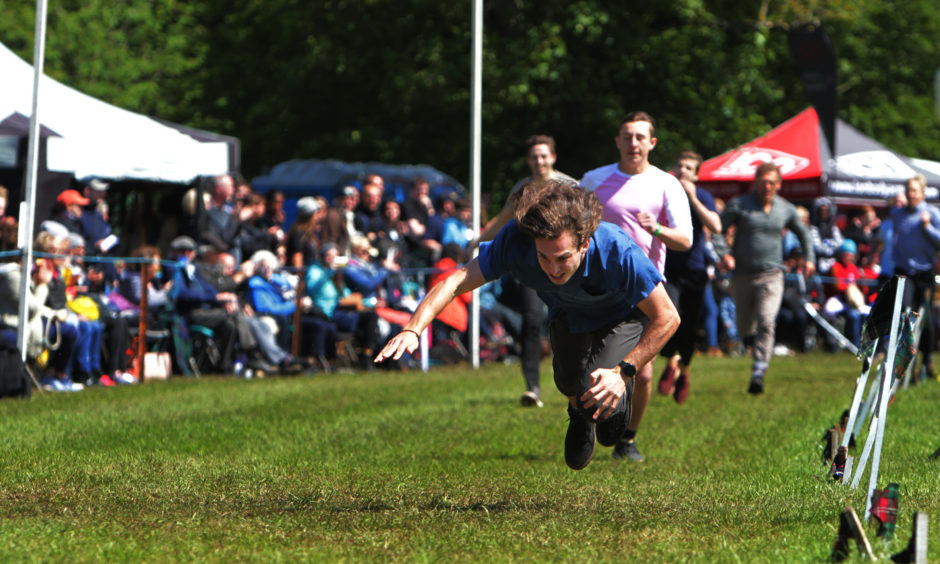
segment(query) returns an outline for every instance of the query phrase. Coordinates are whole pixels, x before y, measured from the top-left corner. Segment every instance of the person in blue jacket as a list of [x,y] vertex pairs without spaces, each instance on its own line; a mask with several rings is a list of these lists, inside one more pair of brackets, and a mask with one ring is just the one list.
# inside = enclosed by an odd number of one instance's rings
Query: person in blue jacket
[[513,218],[491,242],[482,243],[477,257],[431,289],[401,332],[394,335],[374,359],[378,362],[416,351],[419,335],[455,296],[472,290],[509,272],[523,285],[535,289],[548,307],[555,387],[568,399],[569,424],[565,440],[565,463],[573,470],[581,470],[591,462],[596,442],[613,447],[622,437],[629,419],[633,380],[638,367],[650,362],[679,326],[679,315],[664,289],[662,276],[638,246],[617,226],[601,221],[602,207],[595,194],[556,180],[528,182],[513,198]]

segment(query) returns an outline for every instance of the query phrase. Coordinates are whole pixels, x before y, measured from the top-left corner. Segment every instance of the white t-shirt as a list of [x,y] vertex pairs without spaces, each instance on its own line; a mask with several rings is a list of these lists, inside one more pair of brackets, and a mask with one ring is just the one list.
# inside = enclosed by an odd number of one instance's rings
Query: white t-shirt
[[664,272],[667,248],[662,240],[643,229],[638,220],[638,213],[643,212],[652,213],[660,224],[680,230],[692,241],[693,232],[690,208],[687,195],[678,180],[672,175],[652,165],[642,173],[634,175],[625,174],[619,170],[618,164],[614,163],[587,172],[578,184],[585,189],[594,192],[604,206],[602,219],[620,226],[644,251],[660,272]]

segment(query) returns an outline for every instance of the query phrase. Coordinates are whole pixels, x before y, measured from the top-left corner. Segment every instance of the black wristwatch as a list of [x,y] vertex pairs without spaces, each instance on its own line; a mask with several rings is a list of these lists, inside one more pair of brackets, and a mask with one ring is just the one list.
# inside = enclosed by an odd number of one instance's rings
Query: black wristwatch
[[632,363],[625,361],[618,362],[618,365],[622,378],[631,378],[636,375],[637,371],[636,366]]

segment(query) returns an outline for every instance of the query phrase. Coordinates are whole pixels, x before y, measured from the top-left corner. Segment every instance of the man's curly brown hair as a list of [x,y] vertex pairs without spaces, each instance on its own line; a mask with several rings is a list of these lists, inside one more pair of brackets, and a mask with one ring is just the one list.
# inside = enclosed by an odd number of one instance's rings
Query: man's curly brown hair
[[597,228],[601,220],[602,206],[596,195],[570,183],[556,180],[540,180],[527,183],[512,198],[515,220],[519,229],[530,237],[551,240],[557,239],[565,231],[570,231],[580,247],[588,240]]

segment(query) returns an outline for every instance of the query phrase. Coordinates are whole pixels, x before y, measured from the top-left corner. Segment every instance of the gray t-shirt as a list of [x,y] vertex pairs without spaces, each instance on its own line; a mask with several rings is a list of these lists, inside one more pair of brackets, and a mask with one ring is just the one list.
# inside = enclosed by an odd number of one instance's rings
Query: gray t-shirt
[[[782,268],[783,258],[783,229],[788,228],[798,237],[807,262],[816,262],[811,235],[802,222],[793,205],[779,196],[775,196],[769,213],[765,212],[762,204],[754,193],[747,193],[732,200],[727,206],[721,216],[723,233],[727,233],[732,226],[736,227],[732,252],[736,263],[735,272],[751,274]],[[715,237],[713,243],[720,256],[729,250],[726,241],[721,237]]]

